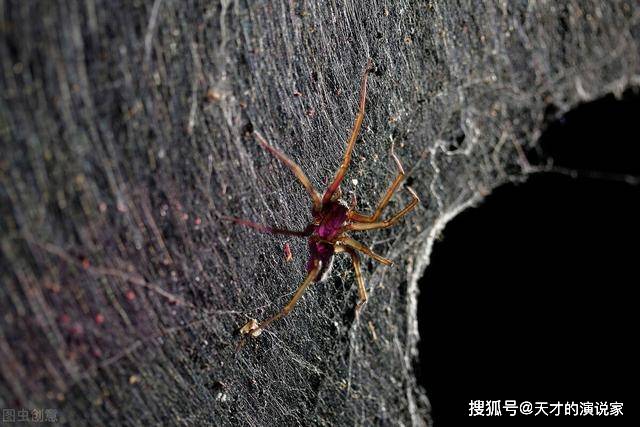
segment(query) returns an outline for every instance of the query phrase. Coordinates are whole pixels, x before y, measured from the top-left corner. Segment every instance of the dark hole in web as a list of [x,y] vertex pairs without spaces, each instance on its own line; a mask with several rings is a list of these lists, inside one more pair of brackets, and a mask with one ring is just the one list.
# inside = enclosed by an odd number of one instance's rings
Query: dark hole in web
[[[554,166],[576,169],[582,171],[592,171],[605,173],[638,175],[640,164],[637,154],[638,134],[633,128],[637,126],[640,115],[640,94],[637,90],[635,94],[632,90],[627,90],[619,100],[610,95],[593,102],[581,105],[549,124],[545,135],[540,139],[540,147],[543,153],[553,159]],[[547,108],[548,118],[552,119],[556,113],[548,114],[555,108],[551,104]]]
[[637,299],[631,296],[637,282],[637,247],[640,236],[640,186],[627,183],[619,176],[640,174],[637,122],[640,112],[640,98],[629,92],[618,102],[611,97],[580,106],[549,126],[541,141],[546,154],[553,157],[555,166],[610,173],[597,179],[579,173],[577,179],[561,174],[533,175],[525,184],[500,187],[477,207],[464,212],[448,224],[441,240],[435,243],[429,266],[419,285],[420,358],[417,374],[431,401],[434,426],[465,425],[565,425],[575,423],[582,425],[621,425],[625,417],[519,417],[515,420],[505,415],[483,419],[468,417],[470,400],[585,401],[622,401],[627,409],[633,402],[623,390],[629,390],[632,365],[631,338],[637,334],[631,314],[636,313]]

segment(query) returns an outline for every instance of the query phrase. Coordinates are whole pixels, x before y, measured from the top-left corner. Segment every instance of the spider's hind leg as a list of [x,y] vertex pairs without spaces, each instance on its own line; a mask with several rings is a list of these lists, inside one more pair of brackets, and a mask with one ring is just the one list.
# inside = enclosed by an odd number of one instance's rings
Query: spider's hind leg
[[356,251],[347,246],[339,245],[335,245],[335,253],[342,253],[344,252],[349,254],[351,258],[355,277],[358,288],[359,301],[356,305],[356,313],[358,313],[362,307],[367,301],[368,297],[364,281],[362,275],[361,264],[359,256]]
[[316,260],[314,266],[308,274],[305,279],[296,291],[294,295],[286,306],[277,314],[261,322],[257,328],[252,328],[251,330],[243,333],[248,333],[253,337],[257,337],[272,323],[288,315],[293,309],[300,298],[316,278],[322,266],[322,262]]
[[338,240],[342,246],[343,245],[351,249],[356,250],[366,255],[383,264],[388,266],[393,265],[393,261],[389,259],[385,258],[378,254],[377,254],[363,244],[347,236],[342,236],[338,238]]

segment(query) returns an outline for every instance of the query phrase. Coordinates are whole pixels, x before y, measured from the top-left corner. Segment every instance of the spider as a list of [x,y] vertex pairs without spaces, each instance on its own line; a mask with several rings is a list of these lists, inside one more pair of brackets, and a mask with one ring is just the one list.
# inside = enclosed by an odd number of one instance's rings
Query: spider
[[266,233],[308,238],[309,258],[306,265],[307,275],[287,305],[278,313],[260,323],[253,319],[241,328],[240,333],[256,337],[273,322],[282,318],[290,313],[300,298],[312,283],[324,281],[330,272],[335,253],[346,253],[350,255],[358,287],[359,299],[356,308],[356,314],[367,300],[367,293],[361,271],[361,264],[358,252],[362,253],[387,266],[393,265],[392,261],[377,254],[367,247],[348,236],[347,232],[380,229],[392,226],[419,204],[419,198],[411,188],[407,187],[413,200],[404,208],[388,219],[379,221],[383,210],[390,200],[405,176],[404,170],[391,145],[391,156],[398,167],[398,174],[382,198],[373,214],[367,215],[355,211],[355,201],[349,205],[342,199],[340,185],[347,171],[364,116],[368,74],[374,68],[371,59],[369,59],[361,81],[358,113],[349,138],[343,160],[333,179],[322,196],[314,187],[299,165],[282,152],[268,143],[258,131],[254,131],[254,135],[260,145],[287,166],[306,190],[311,198],[313,222],[301,231],[297,231],[266,226],[242,219],[226,217],[231,221]]

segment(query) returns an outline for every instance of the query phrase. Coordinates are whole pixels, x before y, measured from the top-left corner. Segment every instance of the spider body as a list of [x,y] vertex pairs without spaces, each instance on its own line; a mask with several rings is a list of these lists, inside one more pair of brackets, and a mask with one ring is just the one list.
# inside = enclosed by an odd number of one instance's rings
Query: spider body
[[311,284],[324,280],[330,272],[334,255],[338,253],[347,253],[351,257],[356,281],[358,285],[359,301],[356,307],[357,312],[367,300],[367,294],[361,271],[359,253],[364,254],[385,265],[393,265],[392,261],[377,254],[364,245],[351,238],[347,233],[351,231],[359,231],[379,229],[392,226],[402,217],[417,206],[419,200],[414,191],[407,187],[412,197],[412,201],[389,219],[379,220],[382,212],[404,178],[404,171],[399,160],[395,155],[391,145],[391,156],[398,167],[398,174],[378,204],[374,213],[370,215],[361,214],[355,210],[355,202],[350,207],[341,198],[340,185],[347,171],[364,116],[368,73],[372,68],[372,62],[369,60],[361,82],[359,108],[351,134],[348,141],[343,160],[333,179],[322,196],[316,190],[298,164],[292,160],[282,152],[269,144],[258,131],[254,131],[254,135],[262,147],[276,157],[290,169],[305,188],[311,199],[313,222],[301,231],[296,231],[265,226],[246,220],[234,218],[227,218],[239,224],[250,227],[262,232],[308,238],[309,256],[306,267],[307,274],[303,282],[298,288],[290,301],[280,312],[258,324],[254,319],[241,328],[241,333],[256,337],[271,323],[287,315],[293,308],[302,295]]
[[336,201],[330,201],[327,205],[323,205],[323,210],[320,216],[316,219],[319,223],[316,228],[312,236],[316,236],[321,239],[330,241],[339,236],[341,232],[342,227],[347,223],[349,208],[344,201],[339,199]]
[[349,207],[342,200],[338,199],[337,201],[330,201],[327,205],[323,205],[323,210],[315,219],[317,225],[313,225],[313,230],[308,242],[310,256],[307,263],[307,272],[311,272],[316,264],[316,262],[320,262],[320,268],[314,282],[319,282],[325,280],[331,270],[335,249],[333,241],[340,236],[342,229],[347,223]]

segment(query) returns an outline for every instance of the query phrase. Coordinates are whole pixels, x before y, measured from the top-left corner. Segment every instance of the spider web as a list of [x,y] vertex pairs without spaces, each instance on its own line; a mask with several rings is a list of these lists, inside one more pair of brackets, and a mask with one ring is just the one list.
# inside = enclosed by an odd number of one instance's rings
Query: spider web
[[[0,408],[55,408],[60,420],[77,423],[257,425],[276,424],[423,424],[428,422],[428,395],[417,387],[412,366],[417,361],[417,281],[428,262],[432,244],[448,220],[502,183],[521,179],[542,167],[528,163],[550,111],[561,114],[578,103],[621,91],[639,81],[640,10],[634,1],[494,4],[471,2],[354,2],[328,6],[321,2],[156,2],[119,5],[112,2],[5,2],[2,7],[0,129],[3,158],[0,162]],[[221,218],[231,215],[281,227],[302,229],[310,219],[308,197],[290,173],[248,136],[254,128],[301,165],[317,188],[325,187],[339,163],[356,110],[360,76],[369,56],[377,66],[370,79],[366,118],[343,189],[357,198],[359,209],[370,213],[396,173],[388,152],[392,140],[422,204],[393,229],[357,234],[356,238],[396,263],[390,269],[365,260],[363,267],[370,298],[359,317],[353,312],[357,294],[348,258],[338,257],[329,280],[313,286],[290,315],[237,352],[237,330],[251,318],[264,319],[281,309],[303,278],[307,252],[305,240],[284,239],[233,226]],[[406,191],[400,190],[386,212],[394,212],[410,200]],[[284,243],[290,244],[294,260],[284,261]]]

